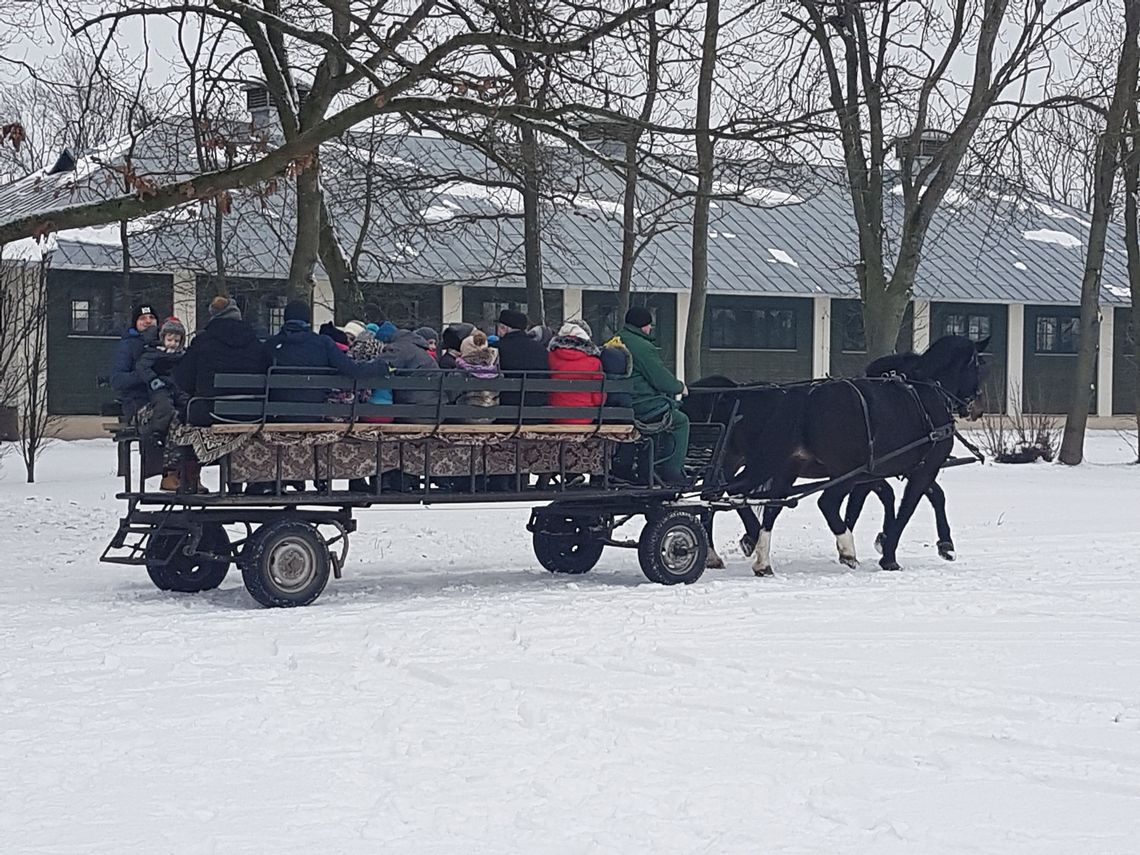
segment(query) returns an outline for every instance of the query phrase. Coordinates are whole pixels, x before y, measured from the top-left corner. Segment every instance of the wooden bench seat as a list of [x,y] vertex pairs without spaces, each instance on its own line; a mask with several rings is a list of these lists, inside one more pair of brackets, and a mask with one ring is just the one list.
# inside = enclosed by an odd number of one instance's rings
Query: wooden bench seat
[[550,434],[625,436],[634,434],[636,430],[631,424],[577,425],[551,424],[526,424],[521,427],[511,424],[416,424],[360,423],[351,424],[330,422],[311,423],[220,424],[212,426],[209,431],[220,434],[275,433],[352,433],[373,432],[399,434],[500,434],[509,435],[521,431],[531,434]]

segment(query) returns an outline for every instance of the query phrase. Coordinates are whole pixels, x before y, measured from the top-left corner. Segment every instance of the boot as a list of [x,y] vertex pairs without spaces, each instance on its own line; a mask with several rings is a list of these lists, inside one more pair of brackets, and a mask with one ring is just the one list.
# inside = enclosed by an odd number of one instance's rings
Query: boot
[[160,485],[160,490],[164,492],[178,492],[181,483],[178,473],[172,470],[168,470],[163,473],[162,479]]
[[183,464],[183,470],[182,481],[180,491],[184,493],[202,494],[209,491],[201,485],[200,480],[201,464],[196,462],[189,462]]

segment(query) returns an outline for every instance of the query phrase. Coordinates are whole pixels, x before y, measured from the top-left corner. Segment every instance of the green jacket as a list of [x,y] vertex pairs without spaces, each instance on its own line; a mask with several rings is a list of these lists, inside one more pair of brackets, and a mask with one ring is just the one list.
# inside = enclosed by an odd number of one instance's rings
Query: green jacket
[[626,325],[618,335],[632,356],[633,368],[631,378],[634,382],[632,394],[634,412],[637,418],[646,419],[660,415],[668,408],[676,406],[675,396],[682,392],[684,385],[664,364],[653,336],[645,334],[641,329]]

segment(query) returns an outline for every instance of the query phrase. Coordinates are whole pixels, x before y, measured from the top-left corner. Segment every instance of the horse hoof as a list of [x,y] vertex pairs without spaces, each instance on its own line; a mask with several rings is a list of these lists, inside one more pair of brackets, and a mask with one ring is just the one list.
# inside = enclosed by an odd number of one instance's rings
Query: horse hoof
[[897,561],[890,561],[880,560],[880,568],[885,571],[899,571],[901,568]]
[[755,550],[756,542],[746,535],[740,539],[739,544],[742,551],[745,556],[751,556]]
[[754,575],[758,577],[767,577],[774,576],[774,570],[770,567],[753,567]]
[[950,541],[939,541],[937,544],[938,553],[943,560],[954,561],[956,557],[954,544]]
[[858,567],[858,559],[854,556],[839,556],[839,562],[848,567],[854,569]]
[[722,559],[717,554],[710,553],[705,564],[706,569],[719,570],[725,569],[725,565]]
[[874,543],[875,548],[877,552],[881,555],[883,551],[883,544],[885,537],[884,533],[880,532],[877,536]]

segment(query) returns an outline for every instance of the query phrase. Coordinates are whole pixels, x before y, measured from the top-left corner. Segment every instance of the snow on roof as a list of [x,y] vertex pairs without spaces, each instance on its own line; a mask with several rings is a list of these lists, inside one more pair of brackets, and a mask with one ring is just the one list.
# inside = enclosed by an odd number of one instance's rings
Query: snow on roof
[[454,218],[456,212],[454,208],[450,206],[431,204],[420,212],[425,222],[432,223],[444,222]]
[[768,248],[767,250],[771,257],[770,261],[777,263],[789,265],[795,267],[799,267],[799,265],[785,250],[774,248]]
[[1023,231],[1023,236],[1025,240],[1054,244],[1068,248],[1079,248],[1082,244],[1081,239],[1068,233],[1049,229]]
[[1027,271],[1029,269],[1027,265],[1020,261],[1015,261],[1013,265],[1016,269],[1023,271]]
[[442,184],[435,188],[435,192],[445,195],[488,202],[494,207],[505,213],[522,213],[522,197],[520,192],[511,187],[497,186],[464,181],[455,181]]

